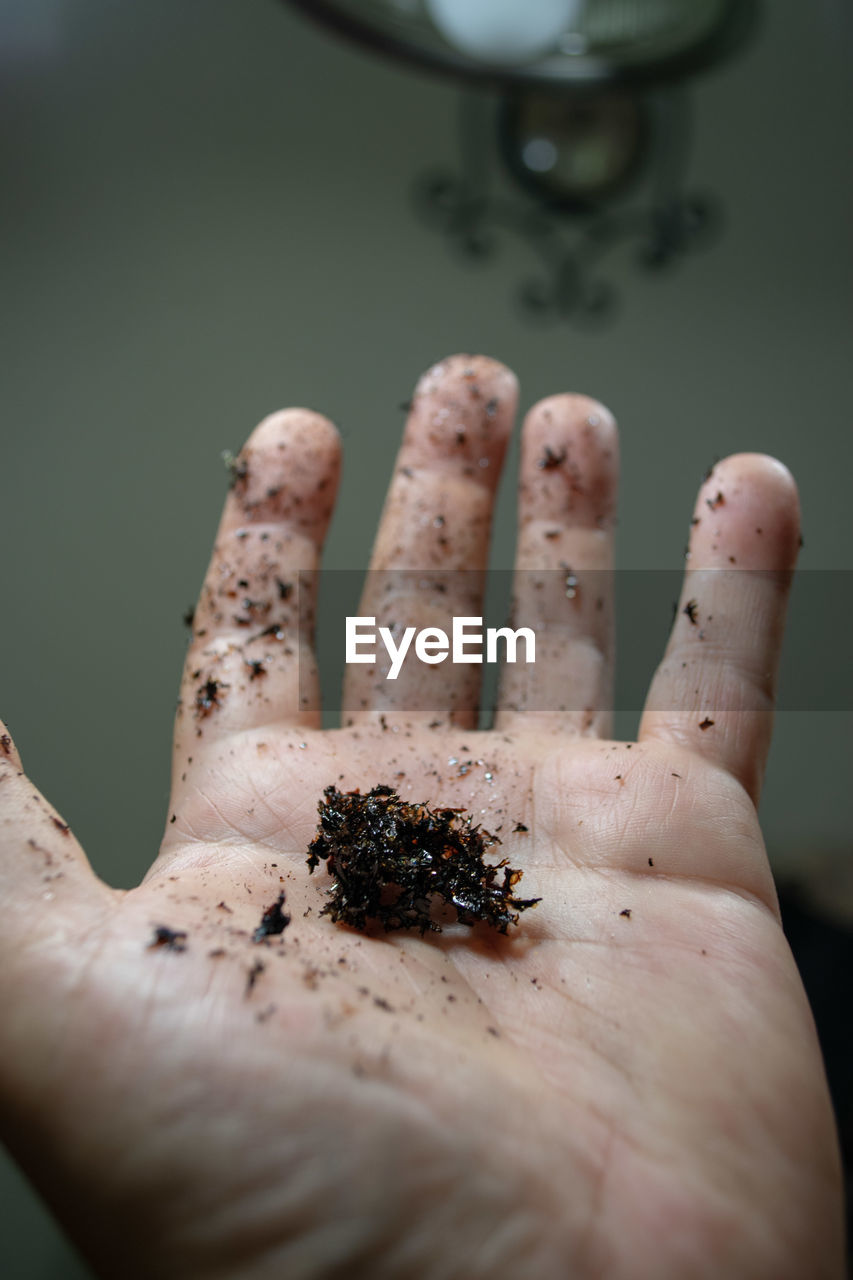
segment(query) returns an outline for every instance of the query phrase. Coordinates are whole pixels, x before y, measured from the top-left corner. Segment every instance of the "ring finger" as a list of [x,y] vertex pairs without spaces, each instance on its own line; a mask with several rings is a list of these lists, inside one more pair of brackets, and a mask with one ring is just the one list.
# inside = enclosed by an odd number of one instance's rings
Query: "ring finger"
[[618,468],[618,442],[615,422],[605,407],[582,395],[558,395],[540,402],[527,415],[522,433],[518,539],[513,590],[513,626],[529,627],[535,634],[535,662],[506,664],[502,671],[496,728],[506,730],[523,726],[604,736],[609,732],[613,671],[613,537]]

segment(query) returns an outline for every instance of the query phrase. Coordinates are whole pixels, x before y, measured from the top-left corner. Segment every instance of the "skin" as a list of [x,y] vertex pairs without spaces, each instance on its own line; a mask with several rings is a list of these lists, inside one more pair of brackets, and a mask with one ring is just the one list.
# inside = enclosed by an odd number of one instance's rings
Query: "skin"
[[[178,711],[170,815],[160,853],[140,887],[120,893],[96,879],[72,834],[26,776],[6,730],[0,740],[0,949],[0,1125],[6,1142],[100,1276],[263,1279],[267,1277],[581,1278],[802,1280],[842,1276],[841,1183],[836,1135],[812,1017],[784,935],[755,809],[770,739],[774,683],[800,526],[796,485],[776,460],[746,453],[721,461],[699,491],[681,603],[634,742],[609,741],[612,603],[605,587],[612,556],[618,437],[610,413],[585,397],[558,395],[532,408],[523,427],[515,622],[537,630],[537,665],[507,669],[494,730],[476,732],[476,667],[406,663],[394,684],[372,667],[351,668],[341,729],[321,731],[309,634],[317,567],[338,481],[339,440],[330,422],[301,408],[266,418],[240,455],[196,615]],[[360,613],[420,627],[476,611],[477,577],[486,562],[493,497],[517,402],[515,376],[486,357],[453,356],[419,382],[378,534]],[[439,911],[441,934],[359,933],[319,916],[329,877],[304,865],[324,786],[349,790],[387,783],[412,800],[465,808],[503,841],[494,852],[525,872],[517,893],[543,899],[504,936]],[[252,942],[262,912],[284,889],[292,924],[278,937]],[[150,945],[158,925],[186,933],[182,949]]]

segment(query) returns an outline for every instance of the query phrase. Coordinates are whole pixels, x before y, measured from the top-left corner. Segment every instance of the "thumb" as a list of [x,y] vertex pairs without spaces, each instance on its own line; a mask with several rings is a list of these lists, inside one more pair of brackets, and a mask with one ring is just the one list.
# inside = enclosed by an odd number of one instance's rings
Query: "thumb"
[[85,964],[86,947],[80,942],[98,935],[98,926],[118,895],[95,876],[84,853],[65,822],[24,773],[20,758],[5,725],[0,721],[0,970],[0,1127],[8,1143],[26,1111],[24,1101],[40,1095],[42,1078],[52,1072],[68,993]]
[[96,876],[70,828],[24,773],[20,758],[5,725],[0,721],[0,928],[0,1014],[4,1009],[12,974],[17,981],[29,958],[71,939],[102,913],[106,904],[116,895]]

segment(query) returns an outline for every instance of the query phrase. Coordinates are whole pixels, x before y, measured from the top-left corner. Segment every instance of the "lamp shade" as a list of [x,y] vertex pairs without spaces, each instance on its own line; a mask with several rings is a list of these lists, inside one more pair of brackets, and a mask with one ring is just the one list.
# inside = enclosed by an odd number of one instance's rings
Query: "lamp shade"
[[618,83],[660,83],[690,75],[729,55],[752,32],[759,0],[287,0],[311,19],[388,55],[461,80],[486,82],[505,87],[563,88]]

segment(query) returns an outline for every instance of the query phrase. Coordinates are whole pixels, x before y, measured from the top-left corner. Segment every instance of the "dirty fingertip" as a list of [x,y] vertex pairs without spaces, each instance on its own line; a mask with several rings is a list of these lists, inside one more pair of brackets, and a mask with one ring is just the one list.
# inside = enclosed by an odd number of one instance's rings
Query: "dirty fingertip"
[[514,374],[499,362],[483,356],[453,356],[432,367],[419,381],[410,408],[401,456],[403,465],[431,467],[436,463],[460,469],[490,489],[496,485],[507,442],[513,427],[518,401],[518,382]]
[[520,499],[521,521],[548,519],[602,528],[614,516],[619,466],[618,432],[613,416],[605,406],[587,396],[564,394],[549,397],[533,406],[526,416],[522,436],[522,461]]
[[801,542],[799,494],[793,475],[785,465],[772,456],[756,453],[743,453],[729,456],[713,465],[703,479],[691,523],[690,554],[704,562],[722,563],[741,568],[784,568],[794,565]]
[[226,508],[225,525],[249,523],[287,523],[313,534],[326,526],[330,517],[338,485],[341,456],[340,436],[336,428],[324,415],[296,407],[268,415],[254,430],[238,456],[231,461],[231,495]]

